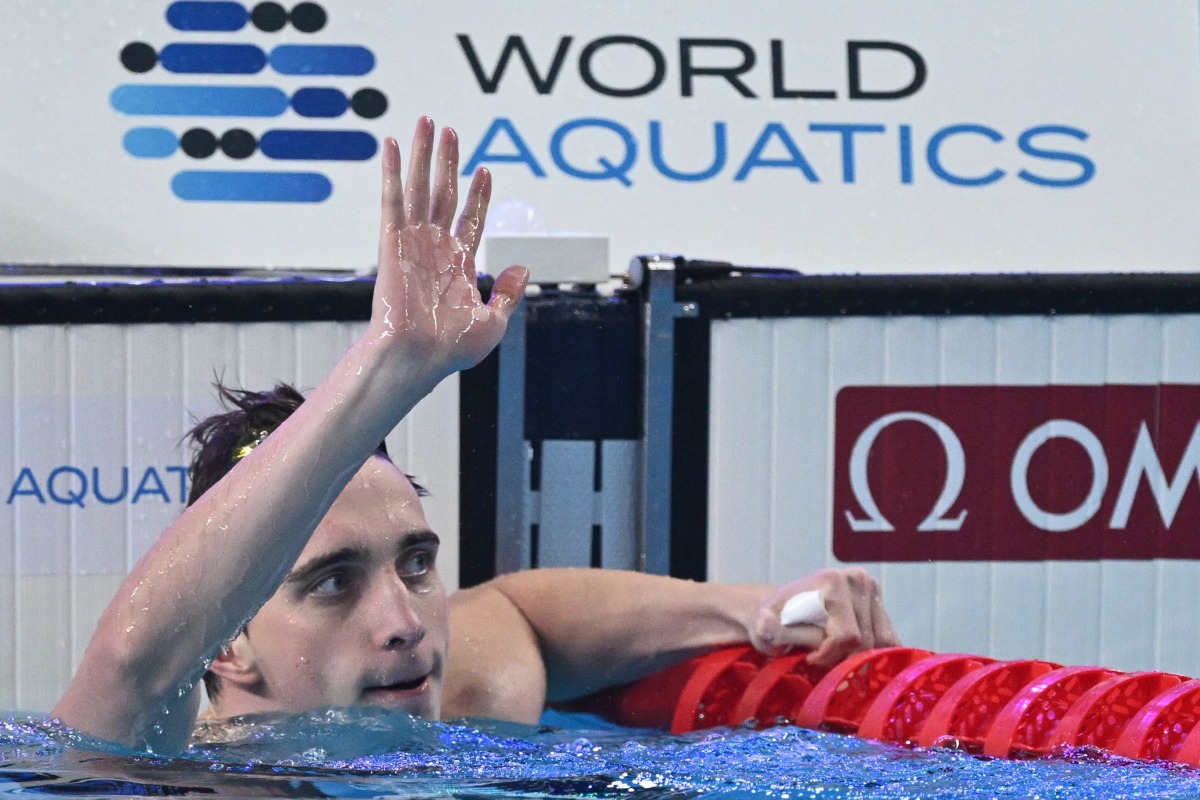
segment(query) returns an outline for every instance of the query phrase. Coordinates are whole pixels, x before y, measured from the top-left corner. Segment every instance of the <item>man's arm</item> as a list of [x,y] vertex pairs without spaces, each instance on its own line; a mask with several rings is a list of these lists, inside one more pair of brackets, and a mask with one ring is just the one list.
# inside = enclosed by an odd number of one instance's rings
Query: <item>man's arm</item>
[[[447,716],[487,716],[535,722],[544,700],[570,699],[633,680],[726,643],[748,642],[767,654],[780,654],[792,648],[808,650],[813,663],[830,666],[858,649],[897,644],[898,640],[883,606],[878,583],[861,569],[824,570],[781,587],[700,583],[632,572],[584,569],[541,569],[509,574],[451,597],[451,638],[444,709]],[[779,623],[779,611],[791,596],[810,590],[819,591],[830,616],[824,628],[807,625],[785,627]]]
[[490,304],[482,304],[475,283],[474,255],[486,213],[491,182],[485,171],[476,174],[456,229],[451,232],[456,204],[457,144],[453,131],[442,131],[431,192],[430,162],[435,138],[433,122],[425,117],[417,126],[407,180],[401,183],[398,145],[391,139],[385,140],[379,266],[369,327],[305,403],[163,533],[132,571],[102,615],[76,675],[52,712],[66,723],[92,735],[159,752],[178,751],[189,735],[195,718],[191,690],[212,658],[276,590],[335,497],[387,433],[446,375],[476,363],[499,342],[513,306],[519,301],[528,274],[513,268],[498,277]]

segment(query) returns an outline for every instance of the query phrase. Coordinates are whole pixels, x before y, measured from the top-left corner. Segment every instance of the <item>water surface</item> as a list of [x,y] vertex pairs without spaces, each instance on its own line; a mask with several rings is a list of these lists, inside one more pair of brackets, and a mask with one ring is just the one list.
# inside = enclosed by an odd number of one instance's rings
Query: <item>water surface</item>
[[1200,798],[1200,772],[1174,765],[1126,761],[1080,751],[1034,762],[981,759],[948,749],[914,750],[788,727],[763,730],[719,729],[680,736],[612,727],[591,716],[549,713],[540,727],[484,722],[457,724],[417,721],[402,713],[352,709],[255,720],[208,731],[208,742],[197,742],[180,758],[158,758],[85,737],[38,717],[11,716],[0,723],[0,800],[25,800],[46,795],[98,798],[138,796],[290,797],[623,798],[780,798],[784,800],[860,798],[1037,798],[1041,799]]

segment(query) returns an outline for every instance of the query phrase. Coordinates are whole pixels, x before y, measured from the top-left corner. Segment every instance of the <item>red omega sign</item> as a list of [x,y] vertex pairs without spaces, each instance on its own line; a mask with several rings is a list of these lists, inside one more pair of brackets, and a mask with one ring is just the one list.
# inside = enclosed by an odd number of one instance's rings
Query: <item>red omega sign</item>
[[837,393],[834,449],[833,550],[841,561],[1177,559],[1200,559],[1200,385],[1058,385],[1050,386],[850,386]]

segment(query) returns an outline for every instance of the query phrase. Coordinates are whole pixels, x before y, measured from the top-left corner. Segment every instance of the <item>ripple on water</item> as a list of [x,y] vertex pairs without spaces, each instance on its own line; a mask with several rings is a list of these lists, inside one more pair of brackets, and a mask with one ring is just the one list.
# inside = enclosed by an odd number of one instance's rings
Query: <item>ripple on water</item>
[[59,724],[35,717],[10,717],[0,723],[0,797],[27,800],[31,794],[70,794],[81,798],[127,795],[213,794],[223,797],[263,796],[324,797],[629,797],[645,800],[692,797],[801,799],[806,798],[1034,798],[1072,800],[1135,798],[1190,798],[1200,796],[1200,773],[1176,766],[1128,762],[1078,750],[1062,758],[1020,762],[976,758],[951,750],[922,751],[885,746],[853,738],[783,727],[759,731],[724,729],[680,736],[616,728],[587,716],[551,714],[543,727],[484,722],[471,726],[417,721],[399,712],[353,709],[324,711],[289,717],[257,717],[201,726],[196,743],[180,758],[154,758],[84,737]]

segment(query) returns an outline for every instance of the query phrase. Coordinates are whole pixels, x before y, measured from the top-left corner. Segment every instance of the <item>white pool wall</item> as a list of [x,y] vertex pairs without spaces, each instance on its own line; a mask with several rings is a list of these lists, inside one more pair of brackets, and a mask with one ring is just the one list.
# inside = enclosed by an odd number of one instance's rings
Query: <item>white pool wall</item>
[[[881,317],[722,320],[713,322],[710,436],[709,579],[723,581],[786,581],[826,566],[840,566],[831,548],[834,400],[839,389],[848,385],[999,385],[1200,383],[1200,317],[1192,315]],[[906,644],[942,651],[977,653],[1002,658],[1044,658],[1068,665],[1096,664],[1124,670],[1160,669],[1200,677],[1200,562],[1186,560],[893,563],[863,565],[882,582],[890,614]],[[1183,502],[1194,503],[1196,487],[1191,485]]]

